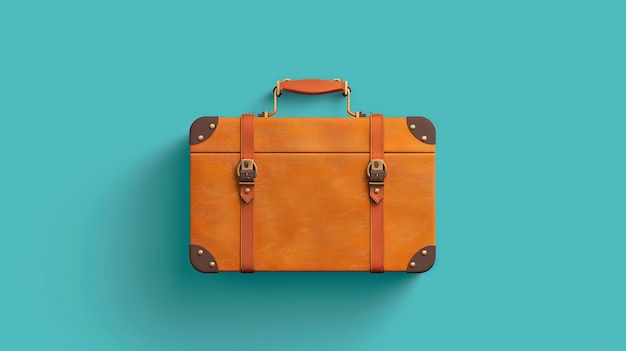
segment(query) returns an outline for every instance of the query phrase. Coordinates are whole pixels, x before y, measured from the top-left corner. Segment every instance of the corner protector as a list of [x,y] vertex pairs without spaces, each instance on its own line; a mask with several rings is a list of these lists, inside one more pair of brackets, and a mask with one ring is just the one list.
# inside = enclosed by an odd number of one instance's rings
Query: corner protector
[[428,119],[424,117],[412,116],[407,116],[406,119],[408,128],[412,135],[417,139],[427,144],[436,144],[436,132],[434,124]]
[[198,271],[204,273],[218,273],[219,270],[217,262],[212,254],[207,250],[203,247],[198,245],[189,245],[189,253],[190,261],[193,267]]
[[422,273],[428,271],[434,264],[436,256],[436,246],[427,246],[417,251],[412,257],[409,261],[407,265],[407,273]]
[[218,116],[205,116],[197,119],[193,122],[190,128],[189,139],[189,144],[191,145],[198,144],[210,138],[217,128],[219,120]]

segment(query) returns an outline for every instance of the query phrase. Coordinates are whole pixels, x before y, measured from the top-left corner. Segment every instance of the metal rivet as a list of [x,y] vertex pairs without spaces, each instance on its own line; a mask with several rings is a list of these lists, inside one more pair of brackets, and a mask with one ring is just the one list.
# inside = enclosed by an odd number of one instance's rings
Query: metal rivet
[[204,140],[204,136],[202,135],[200,135],[196,138],[201,141]]
[[424,136],[421,137],[421,140],[425,141],[429,138],[428,137],[424,135]]
[[215,129],[216,125],[214,124],[210,124],[209,127],[211,129]]
[[214,267],[215,266],[215,262],[213,261],[212,260],[209,264],[210,267]]
[[411,128],[412,130],[416,128],[416,125],[415,124],[411,124],[410,126],[410,130]]
[[380,188],[375,188],[374,191],[374,193],[378,194],[380,192]]
[[426,256],[428,253],[428,251],[426,250],[422,250],[421,253],[422,256]]
[[251,189],[249,188],[245,188],[244,191],[246,194],[251,192]]
[[200,256],[204,254],[204,251],[201,249],[197,251],[197,254]]
[[411,262],[410,263],[410,267],[415,267],[416,265],[417,264],[413,261]]

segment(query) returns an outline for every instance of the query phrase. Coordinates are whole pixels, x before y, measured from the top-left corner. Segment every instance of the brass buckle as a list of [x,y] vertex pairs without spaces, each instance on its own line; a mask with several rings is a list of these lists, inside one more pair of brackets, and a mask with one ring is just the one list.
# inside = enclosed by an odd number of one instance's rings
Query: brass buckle
[[387,174],[387,167],[385,163],[382,159],[374,159],[368,164],[367,169],[367,174],[371,183],[383,182]]
[[258,173],[258,169],[256,164],[253,159],[242,159],[239,164],[237,168],[237,173],[240,182],[253,182]]

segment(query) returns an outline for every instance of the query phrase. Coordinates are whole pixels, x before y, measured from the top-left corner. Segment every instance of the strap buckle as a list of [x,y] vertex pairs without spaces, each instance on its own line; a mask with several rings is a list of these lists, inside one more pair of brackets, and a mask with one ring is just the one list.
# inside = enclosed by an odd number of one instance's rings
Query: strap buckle
[[237,168],[237,174],[239,178],[240,183],[253,182],[258,173],[258,169],[256,164],[253,159],[242,159],[239,164]]
[[385,163],[382,159],[374,159],[368,164],[367,169],[367,174],[369,178],[370,183],[382,183],[387,174],[387,167]]

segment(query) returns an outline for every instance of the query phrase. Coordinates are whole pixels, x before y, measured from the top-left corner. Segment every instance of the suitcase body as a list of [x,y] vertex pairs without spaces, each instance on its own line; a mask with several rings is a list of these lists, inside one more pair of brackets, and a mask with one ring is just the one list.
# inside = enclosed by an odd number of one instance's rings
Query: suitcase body
[[[380,115],[364,116],[357,112],[357,118],[264,118],[270,114],[266,112],[259,117],[244,114],[241,118],[200,117],[190,127],[190,259],[193,266],[200,272],[239,271],[363,271],[376,272],[391,271],[424,272],[433,265],[435,258],[435,129],[430,121],[422,117],[385,118]],[[326,93],[343,83],[349,98],[347,82],[304,80],[292,84],[309,94]],[[283,91],[293,91],[278,82],[275,97]]]

